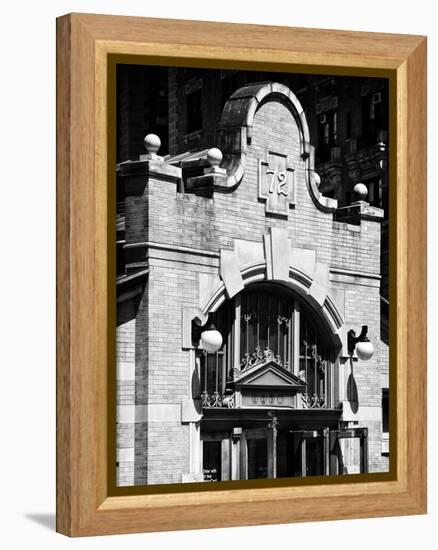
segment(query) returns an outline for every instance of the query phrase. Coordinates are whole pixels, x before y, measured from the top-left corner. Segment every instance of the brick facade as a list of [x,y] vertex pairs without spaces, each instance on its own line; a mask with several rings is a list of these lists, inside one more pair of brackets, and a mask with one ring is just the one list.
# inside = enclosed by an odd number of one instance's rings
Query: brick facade
[[[259,281],[271,281],[298,294],[319,316],[338,345],[335,374],[338,402],[344,406],[338,420],[346,426],[368,428],[368,467],[370,472],[386,471],[389,457],[382,455],[382,425],[381,416],[382,382],[387,371],[387,346],[380,339],[380,275],[381,210],[360,202],[347,210],[338,207],[336,201],[323,198],[313,184],[313,154],[305,134],[306,122],[294,95],[280,87],[276,93],[264,91],[268,84],[242,94],[241,105],[255,105],[253,95],[264,93],[264,98],[251,113],[246,142],[242,137],[239,153],[244,160],[243,174],[231,192],[226,192],[225,183],[235,167],[236,153],[225,148],[223,166],[228,166],[226,173],[211,174],[204,156],[198,164],[197,172],[186,173],[181,163],[149,154],[138,161],[119,164],[118,185],[124,186],[125,208],[125,275],[135,281],[138,273],[147,273],[146,281],[133,297],[128,293],[118,306],[117,355],[118,366],[117,401],[120,411],[117,436],[119,485],[170,483],[200,479],[203,459],[196,458],[199,453],[199,425],[204,425],[194,384],[198,353],[191,342],[184,342],[191,318],[183,312],[199,309],[205,315],[217,308],[221,301],[234,298],[233,285],[248,287],[251,283],[243,266],[264,265]],[[296,197],[285,215],[268,215],[266,201],[259,196],[260,161],[269,160],[269,153],[283,155],[293,167]],[[181,151],[184,113],[178,114],[178,73],[169,71],[169,149],[175,153]],[[349,329],[359,330],[364,323],[376,351],[368,363],[349,357],[345,335]],[[345,472],[354,472],[357,465],[355,442],[342,441]],[[301,271],[308,282],[305,291],[287,274],[281,279],[269,274],[269,262],[274,273],[280,273],[285,262],[288,269]],[[210,143],[214,145],[216,122],[211,121]],[[278,250],[286,250],[291,259],[283,259]],[[196,192],[197,180],[205,187]],[[231,258],[231,263],[225,264],[224,258]],[[267,241],[273,249],[268,252]]]
[[[362,181],[368,186],[372,204],[384,209],[384,221],[382,225],[381,294],[385,299],[389,299],[388,218],[389,213],[388,166],[389,85],[387,80],[358,77],[339,77],[331,75],[310,75],[246,71],[130,66],[121,65],[118,70],[119,125],[118,156],[119,161],[133,160],[143,152],[143,136],[149,132],[159,133],[162,141],[161,154],[175,155],[190,150],[207,148],[217,144],[217,130],[225,102],[235,90],[251,82],[270,81],[280,82],[294,90],[305,111],[312,142],[316,147],[316,168],[321,178],[321,192],[338,200],[340,207],[348,204],[354,199],[353,186]],[[187,132],[190,113],[187,98],[194,89],[201,89],[200,104],[201,116],[199,130]],[[336,112],[336,121],[332,138],[323,156],[321,145],[323,132],[321,120],[324,114]],[[380,102],[374,105],[373,96]]]

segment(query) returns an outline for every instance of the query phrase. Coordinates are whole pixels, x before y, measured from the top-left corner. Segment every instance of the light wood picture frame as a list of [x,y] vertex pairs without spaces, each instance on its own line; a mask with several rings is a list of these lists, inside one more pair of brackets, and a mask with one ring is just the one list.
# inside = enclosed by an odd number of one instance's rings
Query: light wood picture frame
[[[70,536],[82,536],[401,515],[426,513],[426,62],[426,38],[422,36],[324,30],[83,14],[69,14],[57,19],[57,531]],[[114,384],[110,377],[114,335],[107,320],[114,319],[115,309],[109,274],[114,257],[113,222],[110,209],[115,200],[110,167],[114,166],[114,145],[108,123],[114,100],[114,65],[130,58],[142,63],[215,68],[233,67],[272,71],[381,76],[391,79],[393,113],[390,156],[391,200],[390,260],[391,324],[391,442],[392,470],[385,479],[370,477],[356,484],[345,478],[317,483],[276,486],[243,485],[233,488],[200,491],[187,488],[158,491],[117,492],[111,489],[108,457],[110,452],[109,427],[116,415],[108,393]]]

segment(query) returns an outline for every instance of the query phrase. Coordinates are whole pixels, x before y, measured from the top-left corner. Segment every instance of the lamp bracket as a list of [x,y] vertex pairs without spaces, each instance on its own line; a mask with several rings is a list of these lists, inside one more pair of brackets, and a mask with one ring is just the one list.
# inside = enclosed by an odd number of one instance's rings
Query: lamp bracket
[[203,316],[197,315],[192,319],[191,326],[192,343],[195,348],[197,348],[200,340],[202,331],[207,327],[213,324],[215,320],[216,314],[211,312]]
[[363,325],[360,333],[357,337],[355,332],[352,328],[348,333],[348,351],[351,356],[354,352],[355,347],[358,342],[364,342],[369,341],[368,336],[367,338],[368,327],[367,325]]

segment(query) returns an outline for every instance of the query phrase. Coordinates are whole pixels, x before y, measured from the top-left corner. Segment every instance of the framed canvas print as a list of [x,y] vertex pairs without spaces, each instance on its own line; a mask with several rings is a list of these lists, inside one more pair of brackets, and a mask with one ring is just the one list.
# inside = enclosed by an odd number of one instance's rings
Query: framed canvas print
[[58,196],[57,530],[72,536],[426,513],[426,363],[425,174],[426,44],[425,37],[75,14],[57,20],[58,128],[57,166]]

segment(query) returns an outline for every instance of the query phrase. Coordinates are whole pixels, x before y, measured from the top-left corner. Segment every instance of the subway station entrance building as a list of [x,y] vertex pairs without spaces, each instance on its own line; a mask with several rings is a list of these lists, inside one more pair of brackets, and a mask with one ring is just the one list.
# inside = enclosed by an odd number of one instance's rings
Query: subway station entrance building
[[[387,471],[389,458],[381,443],[385,420],[382,415],[382,374],[387,372],[387,345],[380,340],[380,223],[384,213],[359,196],[349,205],[339,209],[337,201],[321,194],[305,113],[293,92],[281,83],[265,82],[242,87],[231,95],[223,110],[214,150],[193,150],[161,158],[155,137],[146,138],[146,154],[118,165],[117,392],[117,485],[133,485],[323,475]],[[359,331],[365,324],[375,352],[369,361],[362,361],[348,345],[348,331]],[[224,340],[218,352],[208,354],[200,345],[200,333],[212,321]]]

